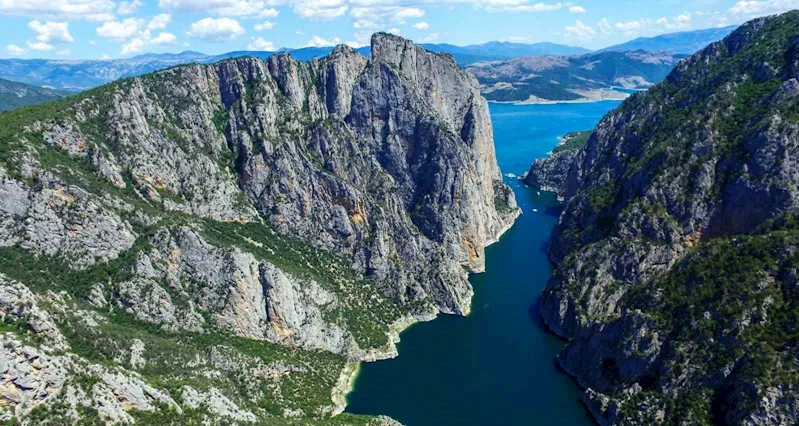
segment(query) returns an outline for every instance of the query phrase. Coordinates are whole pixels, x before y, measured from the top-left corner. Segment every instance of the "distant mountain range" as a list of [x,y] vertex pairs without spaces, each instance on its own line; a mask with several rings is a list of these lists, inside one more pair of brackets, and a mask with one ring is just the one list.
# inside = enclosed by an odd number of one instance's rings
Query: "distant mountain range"
[[[235,51],[217,55],[208,55],[198,52],[186,51],[181,53],[145,54],[130,58],[113,60],[84,60],[0,59],[0,77],[11,80],[38,86],[48,86],[70,91],[81,91],[108,83],[122,78],[138,76],[177,65],[196,62],[203,63],[212,63],[233,57],[250,56],[263,59],[280,52],[256,51]],[[479,61],[502,60],[521,55],[568,55],[590,52],[586,49],[550,43],[529,44],[501,42],[491,42],[486,44],[460,47],[446,44],[429,44],[423,46],[432,52],[450,53],[458,63],[463,66]],[[332,51],[332,47],[308,47],[306,48],[281,50],[289,53],[297,59],[305,61],[317,57],[325,56]],[[357,49],[362,55],[369,56],[370,47]]]
[[[257,51],[235,51],[217,55],[208,55],[198,52],[186,51],[181,53],[145,54],[130,58],[113,60],[84,60],[0,59],[0,78],[38,86],[46,86],[76,92],[102,85],[121,78],[138,76],[177,65],[196,62],[211,63],[232,57],[249,56],[264,59],[279,52]],[[536,43],[532,44],[495,41],[477,45],[459,46],[448,44],[422,44],[429,51],[450,54],[458,64],[465,67],[481,62],[506,61],[512,58],[523,57],[584,55],[592,52],[586,48],[550,43]],[[735,27],[703,30],[670,34],[649,38],[641,38],[619,45],[606,48],[601,51],[623,51],[642,50],[651,52],[666,51],[677,54],[689,54],[714,41],[721,39]],[[302,61],[328,55],[333,47],[309,47],[297,49],[282,49]],[[367,57],[371,51],[368,46],[357,50]]]
[[66,96],[71,93],[52,89],[33,86],[2,79],[0,79],[0,112],[6,111],[24,106],[56,99]]
[[539,56],[550,55],[559,56],[578,55],[592,52],[591,50],[580,47],[563,45],[545,42],[529,44],[523,43],[501,42],[494,41],[478,45],[458,46],[447,44],[423,44],[422,46],[430,51],[450,54],[462,67],[478,62],[493,60],[503,60],[523,56]]
[[698,30],[666,34],[654,37],[641,37],[619,45],[612,46],[599,50],[599,52],[612,51],[616,52],[642,50],[653,52],[665,51],[679,54],[690,55],[700,50],[713,42],[721,40],[733,31],[738,26],[730,26],[728,27]]
[[477,78],[481,85],[483,94],[487,99],[496,101],[540,103],[608,99],[621,99],[627,96],[629,91],[645,89],[665,78],[679,59],[685,56],[661,52],[633,51],[635,52],[606,52],[594,53],[577,56],[535,56],[514,58],[509,60],[476,63],[466,67]]

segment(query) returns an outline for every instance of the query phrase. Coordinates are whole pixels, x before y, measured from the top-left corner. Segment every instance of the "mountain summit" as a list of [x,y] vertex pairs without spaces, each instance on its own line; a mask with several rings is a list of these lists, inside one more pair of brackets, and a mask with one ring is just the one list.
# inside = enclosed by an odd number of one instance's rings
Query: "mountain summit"
[[22,108],[0,115],[0,312],[4,321],[0,362],[6,371],[0,389],[0,413],[34,424],[40,419],[67,424],[75,421],[156,424],[289,422],[308,424],[391,424],[388,419],[346,415],[330,420],[343,409],[343,393],[355,370],[352,363],[394,356],[397,330],[437,312],[468,314],[472,290],[466,274],[484,269],[484,249],[512,224],[519,212],[511,190],[503,184],[495,156],[487,105],[473,77],[459,68],[450,57],[432,53],[388,33],[374,35],[370,60],[343,45],[324,58],[302,63],[284,53],[266,59],[240,58],[211,65],[186,65],[113,83],[60,101]]

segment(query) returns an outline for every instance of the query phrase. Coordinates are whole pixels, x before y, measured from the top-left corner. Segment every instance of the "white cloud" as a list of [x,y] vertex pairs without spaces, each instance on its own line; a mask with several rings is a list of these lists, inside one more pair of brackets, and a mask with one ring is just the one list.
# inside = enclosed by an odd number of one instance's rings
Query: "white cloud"
[[526,43],[528,44],[533,43],[536,41],[535,37],[531,36],[511,36],[509,37],[505,37],[500,39],[499,41],[517,43]]
[[335,37],[329,40],[318,36],[313,36],[306,45],[305,47],[327,47],[334,46],[341,43],[339,38]]
[[566,26],[564,29],[564,35],[572,37],[582,40],[589,40],[593,39],[596,35],[596,31],[592,27],[585,24],[581,21],[577,20],[574,26]]
[[393,27],[385,31],[387,32],[396,35],[400,35],[401,31],[400,29],[396,27]]
[[610,34],[612,27],[610,23],[607,18],[603,17],[597,24],[597,28],[598,28],[601,35],[601,37],[605,38],[606,37]]
[[413,7],[389,6],[383,6],[379,7],[356,7],[351,10],[350,15],[355,21],[353,25],[355,29],[363,29],[378,30],[384,28],[389,24],[400,25],[405,24],[408,19],[417,19],[423,17],[425,14],[424,10]]
[[124,44],[121,53],[123,55],[138,53],[142,52],[142,50],[145,44],[144,40],[140,38],[134,38]]
[[641,27],[641,22],[637,21],[624,22],[626,23],[618,22],[615,25],[616,28],[624,32],[626,36],[634,35]]
[[106,54],[103,54],[101,58],[103,60],[110,60],[110,56]]
[[224,17],[247,18],[253,18],[258,17],[262,18],[271,17],[276,17],[278,12],[275,8],[264,8],[284,1],[262,0],[159,0],[158,4],[161,9],[178,12],[205,12]]
[[263,23],[254,25],[254,29],[257,31],[261,31],[270,30],[274,27],[274,23],[273,23],[269,21],[264,21]]
[[[586,9],[579,5],[569,2],[555,2],[549,3],[541,1],[531,0],[348,0],[348,4],[354,7],[372,8],[393,6],[394,7],[416,7],[438,5],[471,4],[476,8],[493,12],[497,11],[516,12],[544,12],[561,10],[566,9],[573,13],[585,13]],[[289,0],[293,2],[299,0]]]
[[274,18],[278,17],[279,13],[280,12],[276,9],[272,8],[262,10],[259,14],[259,18]]
[[413,25],[414,27],[415,28],[421,30],[425,30],[429,29],[429,25],[427,22],[423,21],[421,22],[419,22]]
[[437,41],[441,38],[439,33],[431,33],[424,37],[420,40],[420,42],[425,43],[432,43]]
[[568,6],[563,3],[544,3],[540,2],[532,4],[529,4],[528,0],[477,0],[476,3],[477,7],[483,6],[490,11],[528,12],[539,12],[556,11]]
[[95,29],[98,36],[116,41],[123,41],[131,38],[138,34],[144,25],[144,20],[139,18],[128,18],[121,21],[111,21],[105,23],[101,26]]
[[720,28],[725,27],[730,25],[729,20],[727,16],[723,15],[719,15],[717,16],[711,16],[709,20],[709,24],[714,27]]
[[70,54],[70,50],[68,49],[62,49],[58,51],[57,50],[56,55],[65,56]]
[[367,31],[362,31],[354,33],[354,40],[348,41],[344,43],[349,46],[355,48],[359,48],[370,44],[371,33]]
[[292,7],[294,13],[304,18],[323,21],[331,20],[346,13],[349,8],[345,0],[293,0]]
[[278,50],[273,42],[264,40],[262,37],[252,39],[251,43],[248,44],[247,48],[248,50],[267,51],[273,52]]
[[675,17],[670,20],[664,17],[660,18],[655,21],[656,24],[661,25],[664,29],[672,31],[677,30],[681,30],[685,29],[690,28],[691,24],[691,15],[687,13],[684,13]]
[[43,42],[27,42],[28,47],[32,50],[39,51],[48,51],[53,49],[53,46],[47,43]]
[[117,8],[117,14],[122,15],[128,15],[133,14],[137,12],[138,8],[144,5],[140,0],[134,0],[129,2],[125,1],[120,2]]
[[172,19],[171,15],[166,13],[162,13],[152,18],[147,26],[147,30],[164,29],[171,23]]
[[24,54],[27,50],[18,46],[14,44],[9,44],[6,48],[7,53],[12,56],[18,56]]
[[167,32],[161,32],[155,37],[151,37],[151,30],[162,29],[166,28],[172,19],[170,14],[163,13],[154,17],[148,22],[141,18],[130,17],[120,21],[110,21],[105,23],[96,29],[97,35],[113,42],[122,44],[121,55],[128,55],[142,52],[148,46],[156,46],[173,45],[177,42],[177,38],[174,34]]
[[187,34],[189,37],[209,41],[221,41],[232,40],[246,32],[239,22],[230,18],[205,18],[192,24]]
[[58,23],[49,21],[44,24],[37,20],[33,21],[29,22],[28,27],[36,33],[36,41],[47,43],[68,43],[75,42],[69,31],[67,22]]
[[0,15],[21,16],[32,17],[36,19],[77,20],[105,21],[114,19],[115,4],[113,0],[0,0]]
[[174,34],[167,32],[161,32],[159,35],[149,40],[150,43],[155,46],[172,45],[176,44],[177,40],[176,36]]
[[795,0],[766,0],[758,1],[753,0],[749,1],[739,1],[729,9],[730,13],[737,16],[750,17],[780,13],[799,8],[799,1]]

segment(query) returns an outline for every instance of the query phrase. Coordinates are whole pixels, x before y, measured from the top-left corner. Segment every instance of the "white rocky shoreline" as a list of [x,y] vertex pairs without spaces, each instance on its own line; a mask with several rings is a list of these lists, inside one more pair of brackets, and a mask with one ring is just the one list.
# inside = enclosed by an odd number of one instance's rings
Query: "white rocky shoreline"
[[600,89],[595,90],[583,91],[575,91],[573,92],[583,97],[572,100],[554,100],[542,98],[532,95],[525,100],[507,101],[488,100],[489,103],[520,105],[542,105],[565,104],[573,104],[590,103],[606,101],[619,101],[627,99],[631,94],[615,90]]

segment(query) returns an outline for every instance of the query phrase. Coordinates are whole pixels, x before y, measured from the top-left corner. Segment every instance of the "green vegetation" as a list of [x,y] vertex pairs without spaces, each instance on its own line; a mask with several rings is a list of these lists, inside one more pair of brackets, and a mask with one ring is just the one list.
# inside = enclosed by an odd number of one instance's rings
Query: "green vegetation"
[[587,131],[578,131],[567,133],[560,138],[562,142],[551,152],[554,153],[576,150],[583,148],[587,143],[590,136],[593,130],[589,130]]
[[[799,384],[799,374],[794,353],[799,342],[799,297],[791,281],[782,279],[786,271],[796,270],[799,265],[799,214],[785,214],[754,234],[718,238],[701,245],[668,273],[630,289],[622,302],[625,306],[635,306],[655,324],[658,335],[669,336],[670,358],[674,359],[671,369],[664,373],[658,380],[677,380],[685,363],[702,374],[693,374],[698,378],[736,365],[736,372],[727,386],[735,386],[736,381],[746,383],[750,380],[762,387]],[[697,424],[710,424],[714,413],[710,403],[727,389],[707,390],[701,381],[689,383],[688,391],[668,401],[670,419],[698,418]],[[627,405],[625,413],[634,416],[635,401]],[[660,399],[665,397],[653,390],[639,396],[649,395]],[[727,412],[728,408],[718,408],[714,411]],[[746,321],[749,325],[743,328],[740,321]]]
[[[337,297],[336,307],[322,308],[324,319],[344,327],[362,349],[381,348],[388,344],[388,326],[407,313],[382,295],[378,284],[351,267],[351,261],[278,233],[262,222],[220,222],[170,210],[142,195],[129,171],[122,171],[124,190],[111,185],[84,155],[73,156],[59,147],[48,145],[34,122],[76,125],[90,149],[119,156],[123,149],[109,133],[107,115],[115,96],[124,95],[132,80],[123,80],[61,100],[22,108],[0,114],[0,165],[6,173],[36,190],[42,187],[37,178],[26,178],[19,169],[23,156],[30,156],[44,170],[100,199],[106,194],[133,207],[133,212],[125,208],[115,212],[131,223],[138,237],[132,248],[120,254],[119,258],[80,270],[73,267],[63,252],[52,256],[34,253],[17,246],[0,247],[0,273],[24,284],[37,294],[64,291],[68,296],[66,310],[54,315],[73,352],[87,361],[111,368],[119,366],[136,371],[149,384],[168,391],[177,401],[184,384],[201,391],[217,388],[242,408],[257,414],[262,425],[367,425],[375,418],[345,414],[330,418],[331,392],[347,362],[343,356],[322,351],[291,348],[264,341],[246,339],[208,326],[200,332],[175,331],[135,318],[119,299],[119,284],[131,279],[139,254],[150,249],[151,238],[160,231],[186,225],[200,230],[206,242],[223,249],[238,248],[272,264],[301,281],[313,280]],[[164,122],[151,122],[150,128],[173,142],[188,155],[211,155],[211,151],[194,146],[181,135],[180,108],[187,108],[193,94],[174,97],[166,88],[181,73],[179,68],[166,71],[148,85],[168,114]],[[159,412],[130,412],[141,424],[206,424],[207,411],[190,409],[181,417],[164,406]],[[29,416],[35,424],[67,424],[68,406],[56,403],[36,408]],[[0,322],[0,331],[14,333],[28,344],[39,344],[27,323],[9,318]],[[112,308],[97,309],[86,301],[93,286],[102,283]],[[131,343],[135,338],[144,342],[146,365],[135,368],[128,364]],[[213,349],[226,353],[238,369],[226,370],[210,364],[208,353]],[[72,371],[74,384],[88,391],[99,378]],[[215,160],[221,169],[232,171],[235,159],[231,150],[224,150]],[[228,114],[221,108],[213,113],[212,121],[216,130],[224,135]],[[167,289],[175,305],[199,302],[176,290]],[[101,418],[95,410],[81,410],[81,424],[97,424]],[[158,190],[163,199],[186,202],[183,195]],[[90,312],[100,325],[90,327],[77,313]],[[258,376],[257,368],[276,368],[275,377]],[[300,418],[283,418],[286,409],[300,412]],[[253,103],[259,97],[249,89],[247,95]],[[212,314],[199,308],[207,323]],[[75,120],[81,110],[85,119]],[[256,144],[271,143],[255,138]],[[241,203],[250,203],[242,193]]]
[[0,112],[6,111],[25,106],[49,101],[62,98],[73,94],[73,93],[41,87],[33,86],[2,79],[0,79]]
[[512,190],[500,180],[499,181],[495,181],[493,186],[495,191],[494,202],[495,207],[497,211],[501,213],[511,213],[516,210],[508,204],[509,197]]
[[[772,389],[783,389],[790,400],[799,383],[799,293],[796,285],[799,262],[799,215],[773,194],[750,202],[763,203],[761,212],[738,203],[736,184],[764,192],[787,191],[793,180],[782,175],[794,131],[799,120],[797,96],[784,94],[786,81],[796,75],[796,46],[799,12],[793,11],[735,33],[732,39],[686,61],[662,83],[643,94],[635,94],[612,113],[614,128],[605,140],[598,140],[591,166],[582,177],[583,186],[571,202],[558,236],[565,259],[559,266],[558,289],[573,298],[579,321],[588,321],[588,330],[611,330],[596,341],[638,346],[631,354],[612,355],[597,365],[568,367],[599,369],[606,381],[596,381],[586,373],[580,380],[621,403],[618,424],[738,424],[755,411],[774,413],[790,405],[782,400],[771,406],[767,399]],[[598,353],[594,340],[586,352],[569,358],[586,360]],[[781,213],[778,217],[759,227],[763,217]],[[604,311],[601,304],[612,300],[614,307]],[[635,382],[643,389],[639,392],[628,392]],[[618,302],[608,295],[624,294]],[[655,412],[666,417],[653,421]],[[630,368],[618,373],[621,363]]]
[[399,319],[404,313],[398,307],[380,294],[373,284],[367,281],[345,261],[329,253],[298,242],[282,235],[259,223],[219,222],[208,220],[204,222],[204,236],[212,244],[223,247],[236,247],[253,254],[258,258],[273,264],[284,271],[302,279],[313,279],[326,289],[335,293],[347,304],[328,314],[326,318],[345,326],[353,335],[361,348],[382,347],[388,343],[386,332],[389,325]]

